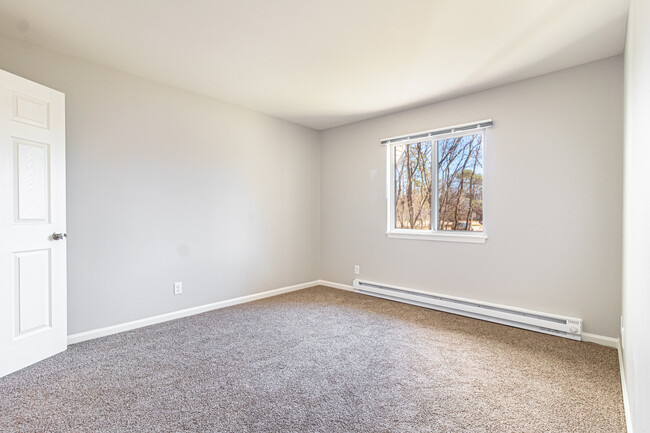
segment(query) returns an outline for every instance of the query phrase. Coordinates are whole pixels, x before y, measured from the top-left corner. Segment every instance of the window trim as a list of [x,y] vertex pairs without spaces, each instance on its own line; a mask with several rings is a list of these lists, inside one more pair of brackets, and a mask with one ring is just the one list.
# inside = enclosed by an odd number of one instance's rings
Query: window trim
[[[387,193],[387,227],[386,234],[388,238],[424,240],[470,243],[484,243],[487,238],[486,224],[484,216],[483,232],[451,231],[441,231],[437,229],[439,216],[437,211],[438,207],[438,150],[437,141],[440,140],[481,133],[483,146],[482,157],[484,165],[483,190],[482,198],[484,211],[486,202],[486,179],[485,174],[486,146],[486,130],[489,126],[480,127],[456,131],[448,133],[393,142],[389,142],[385,144],[387,155],[386,159],[387,181],[386,189]],[[431,212],[431,230],[401,229],[395,228],[395,192],[394,147],[427,141],[432,141],[432,188],[436,192],[432,195]]]

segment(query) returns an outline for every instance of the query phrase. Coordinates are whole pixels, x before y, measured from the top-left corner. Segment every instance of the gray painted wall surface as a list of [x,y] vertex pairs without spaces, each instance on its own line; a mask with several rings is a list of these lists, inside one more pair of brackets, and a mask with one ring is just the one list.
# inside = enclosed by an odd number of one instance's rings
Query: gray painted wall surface
[[[69,333],[72,334],[191,307],[318,279],[319,268],[319,133],[306,128],[52,52],[6,38],[0,38],[0,68],[64,92],[67,104],[68,288]],[[173,281],[183,281],[184,294],[173,296]]]
[[648,311],[650,306],[650,197],[648,190],[650,183],[650,172],[648,165],[650,158],[650,134],[649,130],[650,110],[650,0],[632,0],[628,20],[625,60],[625,149],[623,275],[623,356],[632,428],[633,433],[650,433],[650,315]]
[[[618,56],[612,58],[427,106],[328,130],[322,134],[321,161],[321,279],[351,285],[354,265],[360,264],[362,279],[583,318],[586,332],[617,337],[620,311],[622,211],[623,105],[623,58]],[[486,186],[485,213],[488,241],[484,244],[467,244],[419,240],[391,239],[386,238],[386,155],[379,139],[478,120],[492,118],[495,124],[486,134],[485,177]]]
[[[586,332],[616,337],[620,312],[622,172],[622,60],[621,56],[435,104],[318,133],[308,129],[5,38],[0,38],[0,67],[67,93],[69,280],[69,330],[71,334],[320,278],[350,285],[354,263],[361,265],[361,278],[583,318]],[[489,117],[496,123],[487,133],[486,170],[486,222],[489,239],[484,245],[389,239],[385,235],[385,151],[378,143],[381,138]],[[172,281],[184,281],[184,295],[172,296]]]

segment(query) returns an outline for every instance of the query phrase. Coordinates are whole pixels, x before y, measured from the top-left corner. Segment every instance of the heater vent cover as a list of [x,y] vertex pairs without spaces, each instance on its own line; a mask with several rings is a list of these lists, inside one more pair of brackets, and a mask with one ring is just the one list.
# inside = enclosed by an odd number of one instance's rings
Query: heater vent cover
[[562,316],[468,299],[430,293],[372,282],[355,279],[353,285],[356,292],[394,301],[407,303],[424,307],[516,327],[558,336],[580,341],[582,332],[582,319]]

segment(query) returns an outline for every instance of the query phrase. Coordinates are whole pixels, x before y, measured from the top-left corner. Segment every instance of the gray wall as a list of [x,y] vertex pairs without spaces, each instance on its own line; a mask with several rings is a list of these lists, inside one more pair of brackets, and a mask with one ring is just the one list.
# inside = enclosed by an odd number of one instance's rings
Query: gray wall
[[[0,68],[66,93],[67,124],[69,334],[77,333],[167,312],[318,279],[319,268],[319,134],[312,130],[48,51],[12,39],[0,38]],[[184,282],[184,295],[173,296],[173,281]]]
[[[622,57],[617,57],[436,104],[317,133],[311,130],[16,41],[0,37],[0,67],[67,93],[69,280],[69,332],[75,333],[320,278],[350,285],[354,263],[361,265],[361,278],[426,290],[585,318],[585,332],[616,337],[620,307],[622,151]],[[489,239],[484,245],[385,238],[385,154],[380,138],[479,119],[493,117],[496,126],[487,132],[486,173],[486,221]],[[184,281],[184,295],[172,296],[172,281]]]
[[[621,261],[623,123],[622,56],[612,58],[416,109],[328,130],[322,134],[321,161],[321,279],[351,285],[354,265],[359,263],[363,279],[559,314],[581,317],[585,320],[585,332],[617,337],[620,311]],[[385,148],[379,144],[382,138],[473,121],[492,117],[496,125],[486,132],[485,174],[486,178],[485,214],[488,239],[485,244],[467,244],[386,238],[386,176]]]
[[648,311],[650,307],[650,197],[648,190],[650,183],[650,134],[649,130],[650,110],[650,0],[632,0],[629,12],[625,59],[625,152],[623,282],[623,323],[622,348],[632,426],[634,433],[650,433],[650,315]]

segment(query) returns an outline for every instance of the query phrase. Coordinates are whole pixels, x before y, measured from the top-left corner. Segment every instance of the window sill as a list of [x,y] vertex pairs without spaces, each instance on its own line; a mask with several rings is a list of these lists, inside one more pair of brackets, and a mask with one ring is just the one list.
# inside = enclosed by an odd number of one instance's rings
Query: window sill
[[423,233],[401,232],[387,232],[387,238],[423,240],[436,241],[471,243],[485,243],[487,236],[484,234],[474,233],[470,234],[454,233],[435,233],[427,232]]

